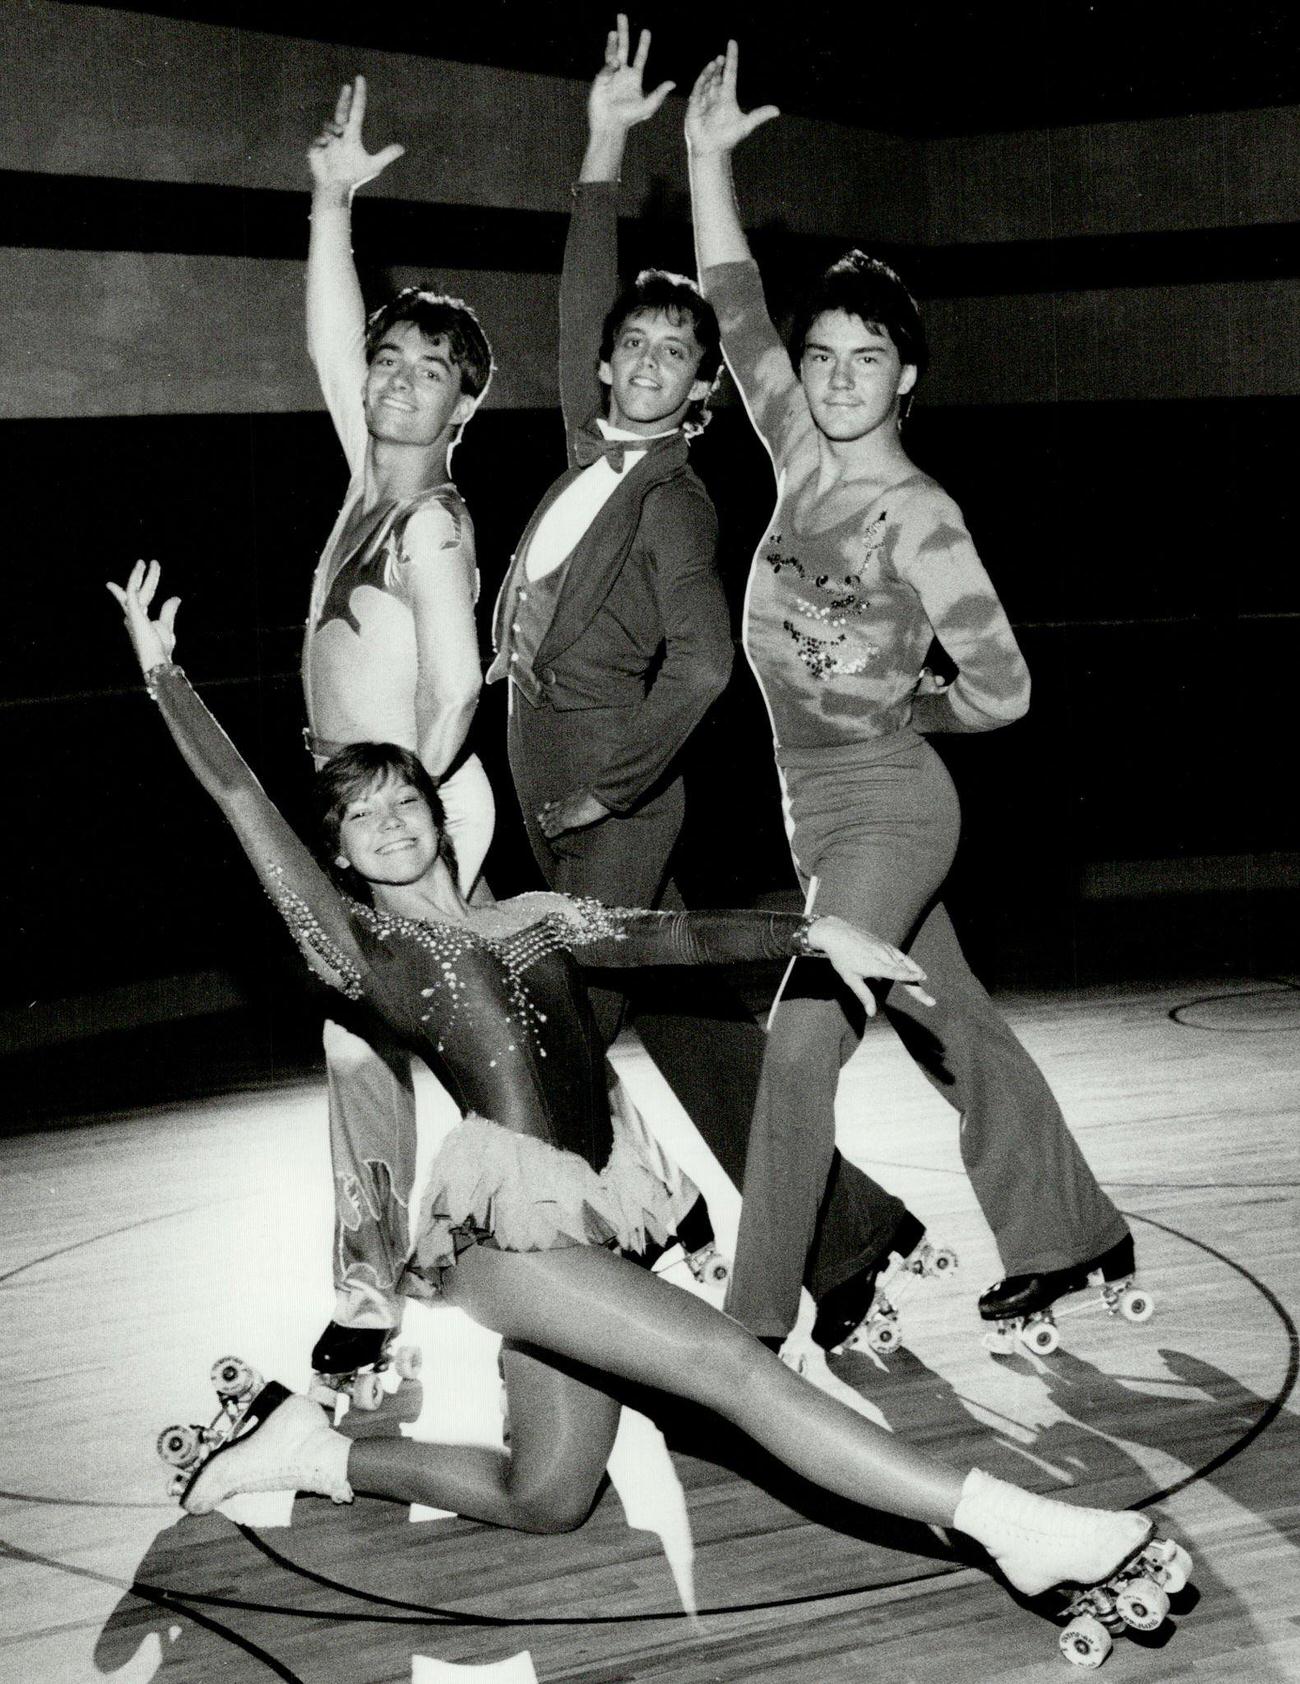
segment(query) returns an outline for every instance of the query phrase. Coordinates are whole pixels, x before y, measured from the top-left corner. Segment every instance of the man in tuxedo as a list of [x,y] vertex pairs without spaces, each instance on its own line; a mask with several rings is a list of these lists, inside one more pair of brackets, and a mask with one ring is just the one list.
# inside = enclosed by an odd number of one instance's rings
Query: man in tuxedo
[[[616,195],[627,132],[656,112],[673,84],[642,92],[650,36],[644,31],[631,62],[626,18],[620,17],[589,98],[589,139],[575,193],[560,289],[560,392],[570,465],[542,498],[519,544],[495,608],[493,681],[509,680],[508,749],[513,780],[536,861],[551,888],[620,906],[681,905],[668,871],[685,812],[679,753],[730,675],[733,651],[729,614],[716,564],[717,522],[713,504],[688,463],[688,440],[703,428],[720,361],[717,318],[692,281],[661,270],[644,270],[627,290],[618,291]],[[672,1004],[648,991],[638,1002],[637,1028],[643,1042],[728,1175],[740,1186],[764,1046],[764,1032],[717,978],[683,978],[675,983]],[[815,1297],[863,1262],[869,1241],[860,1170],[838,1158],[806,1278]],[[617,1034],[625,1003],[623,993],[595,986],[591,1002],[607,1045]],[[687,1254],[702,1252],[713,1236],[702,1202],[678,1226]]]

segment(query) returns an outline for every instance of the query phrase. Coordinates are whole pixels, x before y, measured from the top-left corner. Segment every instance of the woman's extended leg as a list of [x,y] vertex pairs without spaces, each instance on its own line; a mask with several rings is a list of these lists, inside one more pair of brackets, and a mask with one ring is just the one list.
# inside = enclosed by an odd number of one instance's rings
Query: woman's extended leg
[[[959,1527],[984,1545],[1016,1587],[1031,1595],[1064,1581],[1098,1583],[1141,1550],[1153,1534],[1151,1520],[1133,1513],[1075,1507],[1030,1494],[973,1469],[965,1475],[905,1443],[804,1381],[729,1318],[625,1260],[593,1247],[513,1255],[483,1246],[467,1251],[447,1281],[449,1299],[510,1339],[701,1404],[737,1426],[796,1473],[844,1497],[911,1519]],[[528,1437],[507,1456],[405,1440],[351,1442],[329,1427],[317,1405],[269,1386],[258,1396],[263,1420],[205,1463],[183,1500],[193,1512],[206,1512],[237,1492],[287,1488],[315,1491],[346,1502],[355,1487],[375,1495],[428,1500],[502,1523],[548,1531],[578,1524],[591,1503],[611,1443],[616,1410],[542,1353],[512,1351],[509,1355],[513,1430]]]
[[545,1532],[568,1530],[582,1523],[593,1505],[614,1440],[621,1408],[615,1400],[555,1365],[543,1351],[521,1349],[506,1340],[502,1364],[511,1421],[511,1443],[508,1452],[484,1447],[431,1444],[405,1438],[371,1438],[355,1442],[348,1460],[349,1483],[360,1492],[450,1509],[461,1515],[523,1530]]
[[[601,1249],[583,1248],[520,1254],[480,1247],[464,1254],[447,1281],[447,1296],[480,1323],[509,1337],[705,1406],[736,1425],[795,1472],[849,1499],[922,1521],[950,1524],[961,1492],[963,1475],[928,1454],[914,1449],[800,1378],[739,1326],[700,1299]],[[354,1447],[348,1477],[368,1489],[367,1458],[374,1441]],[[427,1451],[429,1447],[408,1440],[388,1446],[392,1453]],[[523,1422],[511,1397],[512,1424]]]

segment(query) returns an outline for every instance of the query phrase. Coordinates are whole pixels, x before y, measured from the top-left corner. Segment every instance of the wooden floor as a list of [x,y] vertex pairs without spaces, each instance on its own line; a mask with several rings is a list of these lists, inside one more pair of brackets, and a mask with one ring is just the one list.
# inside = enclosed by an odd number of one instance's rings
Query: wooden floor
[[[0,1141],[0,1679],[5,1684],[286,1679],[315,1684],[450,1680],[713,1681],[1026,1681],[1068,1678],[1049,1618],[952,1556],[936,1536],[828,1503],[747,1462],[744,1447],[665,1411],[664,1436],[643,1417],[626,1416],[607,1492],[587,1526],[562,1538],[527,1537],[366,1499],[342,1510],[316,1500],[244,1499],[223,1515],[180,1519],[152,1449],[160,1426],[210,1414],[209,1363],[230,1350],[294,1385],[303,1383],[311,1341],[328,1315],[329,1183],[322,1088],[314,1082],[47,1130]],[[1047,1491],[1068,1487],[1086,1501],[1147,1506],[1195,1555],[1194,1591],[1177,1598],[1175,1620],[1151,1639],[1121,1638],[1106,1670],[1113,1680],[1300,1680],[1300,1446],[1295,1315],[1300,1298],[1300,993],[1293,985],[1247,981],[1008,1000],[1009,1015],[1061,1095],[1091,1162],[1131,1221],[1157,1315],[1138,1327],[1089,1311],[1070,1320],[1056,1355],[995,1357],[983,1350],[972,1301],[998,1264],[958,1162],[954,1123],[884,1031],[873,1031],[846,1074],[840,1102],[843,1144],[911,1202],[962,1261],[954,1279],[918,1285],[905,1305],[907,1348],[882,1367],[862,1356],[839,1359],[813,1377],[912,1440]],[[427,1346],[426,1384],[405,1386],[385,1406],[386,1429],[492,1441],[500,1431],[493,1343],[454,1312],[411,1311],[407,1330]],[[711,1195],[721,1233],[733,1232],[737,1205],[637,1047],[620,1056],[635,1095]],[[447,1121],[425,1093],[429,1143]]]

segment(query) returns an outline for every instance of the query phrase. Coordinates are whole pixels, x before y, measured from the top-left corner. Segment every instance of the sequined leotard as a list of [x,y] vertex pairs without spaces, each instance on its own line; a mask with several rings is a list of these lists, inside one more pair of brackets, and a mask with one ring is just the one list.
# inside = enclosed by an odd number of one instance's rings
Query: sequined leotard
[[555,894],[526,894],[477,916],[475,928],[395,917],[343,896],[293,832],[178,668],[164,665],[149,674],[149,689],[188,764],[225,814],[313,972],[375,1015],[424,1059],[456,1101],[464,1118],[436,1156],[421,1211],[412,1270],[435,1292],[439,1273],[464,1245],[483,1239],[504,1249],[539,1250],[559,1245],[598,1244],[635,1252],[670,1233],[667,1185],[631,1130],[611,1119],[603,1057],[575,954],[587,965],[610,966],[717,963],[786,958],[807,952],[807,920],[794,915],[747,912],[659,913],[613,909]]

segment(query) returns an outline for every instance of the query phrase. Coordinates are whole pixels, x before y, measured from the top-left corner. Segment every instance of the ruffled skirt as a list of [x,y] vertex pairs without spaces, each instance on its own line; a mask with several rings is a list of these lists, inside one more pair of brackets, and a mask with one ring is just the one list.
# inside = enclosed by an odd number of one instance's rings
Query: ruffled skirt
[[440,1292],[441,1273],[470,1245],[483,1242],[502,1250],[525,1252],[594,1245],[636,1255],[669,1242],[678,1222],[698,1196],[697,1189],[666,1157],[634,1108],[617,1089],[613,1095],[613,1145],[607,1164],[598,1171],[578,1154],[506,1128],[472,1113],[453,1128],[433,1160],[415,1226],[413,1254],[398,1289],[407,1296],[434,1297]]

